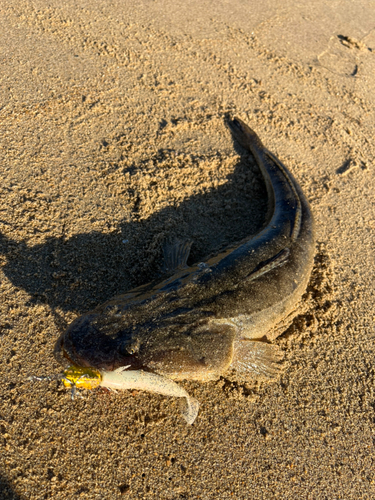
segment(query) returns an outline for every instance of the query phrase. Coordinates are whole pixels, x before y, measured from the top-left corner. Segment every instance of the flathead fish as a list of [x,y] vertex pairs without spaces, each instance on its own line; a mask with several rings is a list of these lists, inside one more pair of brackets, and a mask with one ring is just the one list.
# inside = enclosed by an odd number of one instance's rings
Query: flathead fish
[[126,366],[129,371],[140,370],[176,380],[191,380],[206,381],[213,380],[230,371],[249,379],[261,376],[273,377],[279,373],[280,349],[271,342],[280,334],[296,313],[296,306],[305,290],[312,269],[315,246],[313,218],[307,201],[299,185],[287,168],[270,152],[264,147],[255,132],[237,117],[228,124],[234,138],[241,146],[251,152],[264,178],[268,197],[268,210],[264,228],[257,234],[246,239],[203,263],[188,267],[186,264],[192,242],[176,241],[165,245],[164,253],[165,259],[164,268],[169,270],[169,277],[158,283],[149,283],[117,297],[78,317],[58,340],[55,351],[57,357],[63,363],[110,372]]

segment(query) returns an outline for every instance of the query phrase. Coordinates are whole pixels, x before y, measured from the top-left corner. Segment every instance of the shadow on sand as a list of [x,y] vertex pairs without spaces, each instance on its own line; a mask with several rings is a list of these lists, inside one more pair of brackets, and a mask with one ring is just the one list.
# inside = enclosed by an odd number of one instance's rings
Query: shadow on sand
[[[14,286],[27,292],[30,297],[30,303],[48,303],[52,310],[73,311],[80,314],[114,296],[156,278],[162,267],[162,243],[167,237],[190,238],[193,242],[188,264],[203,261],[207,256],[261,230],[267,209],[267,194],[259,171],[247,152],[235,145],[240,157],[234,170],[225,183],[207,192],[190,197],[177,206],[169,206],[144,220],[122,222],[116,233],[104,234],[94,231],[75,235],[69,238],[49,238],[42,244],[31,246],[25,241],[18,242],[0,233],[0,254],[7,256],[3,271]],[[159,151],[153,161],[164,163],[171,151]]]
[[22,497],[15,493],[12,487],[8,481],[9,480],[5,479],[1,474],[0,477],[0,496],[1,500],[22,500]]

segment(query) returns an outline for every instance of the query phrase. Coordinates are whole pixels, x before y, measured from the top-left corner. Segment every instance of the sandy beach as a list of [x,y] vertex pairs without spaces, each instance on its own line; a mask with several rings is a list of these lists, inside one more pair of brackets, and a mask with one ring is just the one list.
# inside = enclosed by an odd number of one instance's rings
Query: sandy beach
[[[95,1],[5,0],[1,3],[0,57],[0,197],[0,500],[82,499],[239,500],[277,499],[342,500],[375,499],[375,337],[374,326],[375,146],[375,3],[371,0],[328,2],[264,1],[99,0]],[[267,209],[267,196],[260,172],[252,160],[242,160],[223,121],[226,115],[238,116],[256,130],[265,145],[287,165],[308,197],[316,222],[317,241],[315,266],[298,315],[276,343],[285,353],[285,370],[278,381],[237,383],[224,377],[208,383],[182,382],[184,388],[202,404],[197,420],[189,427],[180,416],[179,400],[138,391],[87,391],[73,401],[60,381],[28,381],[29,376],[57,375],[62,370],[52,354],[57,338],[74,318],[112,297],[154,279],[162,268],[162,243],[169,237],[193,239],[190,263],[198,262],[261,229]]]

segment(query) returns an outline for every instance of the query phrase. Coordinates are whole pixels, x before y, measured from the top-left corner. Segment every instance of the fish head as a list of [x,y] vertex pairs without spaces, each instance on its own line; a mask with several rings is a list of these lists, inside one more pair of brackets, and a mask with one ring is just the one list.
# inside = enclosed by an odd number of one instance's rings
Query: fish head
[[54,353],[57,360],[64,366],[73,364],[78,367],[94,368],[98,370],[104,370],[111,371],[123,366],[129,366],[136,370],[141,368],[136,356],[136,350],[137,341],[133,341],[131,332],[121,331],[110,321],[103,324],[103,315],[93,311],[78,317],[59,338],[56,344]]
[[115,315],[93,311],[77,318],[57,342],[54,355],[62,365],[71,364],[81,367],[90,367],[99,370],[112,371],[122,366],[127,366],[131,370],[141,370],[153,372],[177,380],[196,380],[205,381],[215,379],[229,367],[232,361],[235,330],[233,325],[215,320],[204,312],[183,310],[151,318],[137,316],[135,322],[131,313],[120,318]]

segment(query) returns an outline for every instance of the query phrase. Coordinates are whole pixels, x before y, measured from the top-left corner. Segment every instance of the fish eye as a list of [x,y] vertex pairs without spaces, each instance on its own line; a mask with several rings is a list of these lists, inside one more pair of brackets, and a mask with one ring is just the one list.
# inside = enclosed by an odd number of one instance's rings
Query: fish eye
[[120,345],[119,350],[120,354],[124,356],[131,356],[136,354],[139,350],[139,343],[133,340],[129,340],[124,342]]

